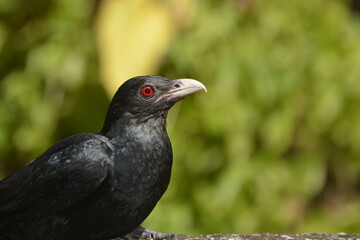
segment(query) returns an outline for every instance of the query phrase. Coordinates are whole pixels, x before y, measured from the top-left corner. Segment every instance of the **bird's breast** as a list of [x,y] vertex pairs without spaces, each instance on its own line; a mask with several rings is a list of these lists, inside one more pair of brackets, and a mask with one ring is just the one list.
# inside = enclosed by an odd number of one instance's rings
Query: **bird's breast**
[[[112,186],[116,197],[121,202],[126,202],[130,210],[131,208],[134,214],[138,213],[139,209],[146,209],[142,212],[150,213],[165,191],[170,181],[172,161],[172,153],[171,144],[166,134],[158,135],[145,134],[146,138],[138,135],[133,135],[114,149],[116,149],[113,161],[113,167],[111,177]],[[147,212],[149,208],[150,212]]]
[[158,140],[150,139],[146,141],[143,139],[140,141],[132,141],[125,143],[125,145],[117,150],[114,157],[114,162],[113,175],[114,179],[117,183],[117,187],[123,190],[136,191],[143,191],[159,187],[165,183],[168,183],[170,177],[172,161],[172,151],[170,143],[168,140],[159,142]]

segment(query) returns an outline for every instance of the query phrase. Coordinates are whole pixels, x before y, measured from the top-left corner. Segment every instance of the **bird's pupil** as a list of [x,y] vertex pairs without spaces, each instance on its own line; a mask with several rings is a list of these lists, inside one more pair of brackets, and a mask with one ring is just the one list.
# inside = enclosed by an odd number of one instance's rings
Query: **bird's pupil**
[[150,94],[151,90],[150,92],[150,89],[146,88],[148,89],[145,89],[145,93],[148,94]]

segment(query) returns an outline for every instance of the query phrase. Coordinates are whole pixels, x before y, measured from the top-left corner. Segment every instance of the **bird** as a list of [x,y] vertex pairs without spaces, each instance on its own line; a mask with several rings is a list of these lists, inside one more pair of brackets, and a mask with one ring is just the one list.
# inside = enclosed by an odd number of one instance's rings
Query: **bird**
[[102,129],[98,132],[78,134],[62,139],[22,168],[0,182],[0,240],[63,240],[67,239],[106,240],[131,234],[156,234],[158,233],[141,227],[141,224],[151,212],[166,190],[170,180],[173,157],[172,148],[166,129],[166,118],[168,110],[178,101],[193,93],[207,89],[204,85],[198,81],[189,78],[171,80],[158,76],[149,75],[135,77],[128,80],[119,87],[109,106]]

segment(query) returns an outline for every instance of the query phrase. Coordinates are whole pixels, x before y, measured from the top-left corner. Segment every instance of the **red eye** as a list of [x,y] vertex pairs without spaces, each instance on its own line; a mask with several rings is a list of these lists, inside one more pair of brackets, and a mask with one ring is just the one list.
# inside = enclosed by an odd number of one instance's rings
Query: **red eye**
[[145,97],[150,97],[154,94],[154,90],[153,87],[149,86],[144,86],[141,90],[141,94]]

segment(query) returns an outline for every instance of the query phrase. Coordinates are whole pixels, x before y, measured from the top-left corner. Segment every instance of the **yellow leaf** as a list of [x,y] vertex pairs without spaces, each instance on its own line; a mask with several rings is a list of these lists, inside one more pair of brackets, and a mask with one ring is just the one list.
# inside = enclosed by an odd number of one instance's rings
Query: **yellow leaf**
[[117,89],[123,82],[132,77],[142,75],[156,74],[157,70],[162,58],[167,50],[172,36],[174,32],[174,28],[169,9],[162,5],[158,1],[146,0],[107,0],[102,2],[96,21],[96,33],[99,52],[101,71],[101,80],[109,96],[112,96]]

